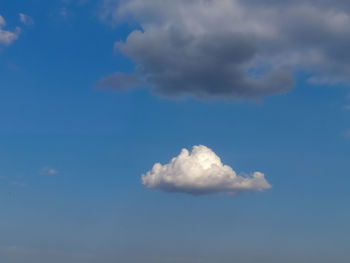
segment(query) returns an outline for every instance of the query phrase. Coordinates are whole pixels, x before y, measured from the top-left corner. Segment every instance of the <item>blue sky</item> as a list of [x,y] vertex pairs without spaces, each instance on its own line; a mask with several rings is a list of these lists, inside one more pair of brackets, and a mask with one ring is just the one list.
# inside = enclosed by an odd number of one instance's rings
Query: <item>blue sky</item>
[[[204,82],[186,74],[191,70],[186,59],[179,70],[160,55],[159,63],[177,73],[178,79],[173,79],[179,86],[164,85],[167,76],[150,57],[164,53],[149,49],[148,39],[163,39],[164,35],[146,35],[163,30],[163,17],[150,21],[145,10],[152,14],[159,1],[147,7],[136,8],[140,1],[134,1],[136,7],[133,14],[116,22],[113,1],[5,1],[0,4],[0,14],[7,22],[3,29],[13,32],[17,26],[22,27],[18,38],[8,45],[0,44],[0,210],[0,258],[3,263],[36,262],[89,262],[161,263],[234,262],[241,263],[264,262],[350,262],[348,247],[350,234],[349,221],[349,128],[350,112],[344,108],[350,103],[347,72],[331,72],[330,65],[337,69],[347,66],[347,61],[335,60],[334,46],[341,48],[341,42],[331,43],[326,47],[321,47],[306,39],[309,46],[303,47],[294,41],[289,48],[305,57],[304,49],[323,50],[327,67],[301,61],[288,65],[280,59],[287,49],[272,54],[269,48],[272,42],[256,38],[263,45],[257,52],[272,73],[277,66],[291,70],[292,86],[289,78],[265,79],[269,87],[279,79],[281,88],[271,89],[235,79],[226,81],[232,84],[242,84],[241,89],[196,84]],[[236,171],[250,173],[261,171],[273,188],[260,192],[250,192],[234,195],[222,193],[196,196],[180,193],[170,193],[145,187],[141,182],[141,175],[150,170],[155,162],[166,164],[184,148],[191,149],[193,145],[206,145]],[[97,83],[116,72],[121,72],[145,84],[119,90],[115,83],[122,83],[117,78],[106,86]],[[144,34],[139,43],[133,42],[129,35],[141,28]],[[35,24],[20,23],[19,12],[30,16]],[[310,81],[310,75],[330,80],[317,85]],[[120,52],[113,47],[120,41],[126,43]],[[136,43],[150,50],[146,58]],[[252,1],[245,8],[252,11],[257,4]],[[266,69],[257,64],[258,72]],[[212,35],[206,32],[210,45]],[[218,79],[215,74],[208,82]],[[183,50],[193,52],[192,46]],[[280,8],[277,3],[272,3],[274,8]],[[312,6],[314,1],[304,1]]]

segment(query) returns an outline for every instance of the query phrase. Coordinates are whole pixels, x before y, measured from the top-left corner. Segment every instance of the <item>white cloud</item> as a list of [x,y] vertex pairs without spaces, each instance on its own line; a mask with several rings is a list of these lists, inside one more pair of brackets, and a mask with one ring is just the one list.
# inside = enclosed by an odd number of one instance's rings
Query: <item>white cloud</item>
[[255,172],[250,175],[238,175],[230,166],[222,164],[221,160],[212,150],[205,146],[204,145],[194,146],[191,153],[186,149],[182,149],[181,153],[167,164],[163,165],[159,163],[154,164],[152,170],[142,175],[142,183],[147,187],[162,190],[168,192],[178,192],[192,194],[201,194],[220,193],[220,192],[232,194],[249,191],[261,191],[272,187],[265,178],[263,173],[259,172]]
[[6,20],[0,14],[0,44],[8,45],[12,44],[15,40],[17,40],[21,30],[19,27],[16,27],[14,31],[9,31],[4,29],[4,28],[6,25]]
[[34,24],[34,20],[29,16],[25,14],[21,13],[19,13],[20,21],[25,25],[32,25]]

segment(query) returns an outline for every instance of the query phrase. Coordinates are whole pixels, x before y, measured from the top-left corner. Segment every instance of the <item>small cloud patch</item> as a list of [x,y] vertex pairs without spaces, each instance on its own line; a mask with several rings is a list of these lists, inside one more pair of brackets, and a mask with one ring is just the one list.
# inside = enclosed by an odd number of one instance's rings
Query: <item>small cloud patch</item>
[[49,167],[43,167],[41,170],[40,174],[44,176],[51,176],[55,175],[59,173],[56,169]]
[[21,13],[19,13],[19,16],[20,20],[24,25],[29,26],[34,24],[34,20],[29,16],[25,14]]

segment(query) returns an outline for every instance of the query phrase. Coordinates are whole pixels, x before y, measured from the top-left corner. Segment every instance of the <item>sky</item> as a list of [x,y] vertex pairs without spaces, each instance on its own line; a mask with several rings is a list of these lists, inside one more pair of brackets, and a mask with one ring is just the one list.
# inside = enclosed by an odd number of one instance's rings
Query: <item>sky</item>
[[309,0],[288,1],[262,0],[181,0],[173,1],[148,0],[66,0],[38,1],[2,0],[0,5],[0,260],[5,263],[65,262],[70,263],[213,263],[296,263],[347,263],[350,259],[349,194],[350,122],[350,61],[348,49],[350,42],[350,6],[347,1]]

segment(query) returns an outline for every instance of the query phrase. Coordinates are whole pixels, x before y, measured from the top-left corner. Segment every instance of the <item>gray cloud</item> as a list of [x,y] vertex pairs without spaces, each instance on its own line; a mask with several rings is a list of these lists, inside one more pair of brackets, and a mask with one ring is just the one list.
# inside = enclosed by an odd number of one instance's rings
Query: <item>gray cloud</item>
[[[125,41],[115,43],[116,49],[130,58],[135,64],[137,78],[152,86],[155,92],[168,96],[192,95],[199,98],[227,97],[247,99],[255,99],[266,95],[286,92],[294,86],[294,71],[301,70],[311,73],[310,82],[316,84],[322,83],[333,84],[350,82],[350,54],[348,50],[350,43],[350,4],[344,1],[331,2],[326,0],[318,1],[299,0],[295,1],[258,0],[190,0],[166,1],[154,0],[144,1],[140,0],[116,1],[110,0],[105,2],[101,17],[115,23],[130,21],[138,24],[140,28],[131,32]],[[113,87],[124,87],[123,77],[115,75],[102,80],[100,86]],[[119,85],[114,85],[113,80]]]
[[122,90],[136,87],[142,85],[142,82],[133,74],[126,74],[119,72],[116,73],[111,75],[107,77],[106,77],[96,84],[97,89],[98,88],[104,88],[108,87],[109,88],[113,88]]

